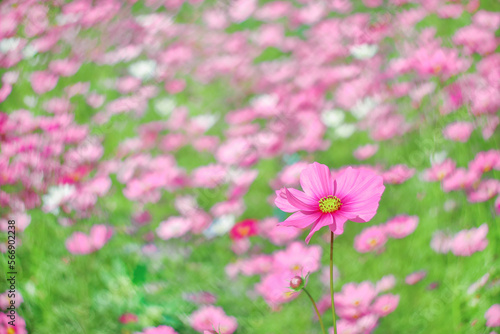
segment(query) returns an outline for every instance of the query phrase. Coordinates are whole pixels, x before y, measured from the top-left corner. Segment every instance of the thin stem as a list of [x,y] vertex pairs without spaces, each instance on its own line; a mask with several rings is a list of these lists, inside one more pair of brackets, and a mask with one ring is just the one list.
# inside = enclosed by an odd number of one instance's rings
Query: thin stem
[[321,324],[322,332],[325,334],[326,334],[325,328],[320,314],[316,304],[314,300],[308,291],[305,288],[301,289],[305,292],[311,301],[313,305],[319,320],[320,326]]
[[334,234],[335,233],[331,232],[330,254],[330,286],[331,296],[332,312],[333,322],[334,334],[337,334],[336,321],[335,309],[334,300],[333,276],[333,252]]

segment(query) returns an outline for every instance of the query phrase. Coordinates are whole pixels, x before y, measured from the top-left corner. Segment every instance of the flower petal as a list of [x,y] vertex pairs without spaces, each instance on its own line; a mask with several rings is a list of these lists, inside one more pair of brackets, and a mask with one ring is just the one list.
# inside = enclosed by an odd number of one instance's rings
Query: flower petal
[[315,222],[322,216],[321,212],[314,213],[310,214],[305,214],[299,211],[295,213],[290,216],[284,221],[280,223],[279,224],[279,225],[286,226],[291,226],[299,228],[304,228]]
[[335,224],[331,225],[329,225],[331,231],[335,233],[333,234],[339,235],[343,234],[344,230],[344,225],[348,218],[336,212],[337,213],[333,214],[333,218],[335,222]]
[[329,195],[333,195],[334,186],[332,177],[329,168],[325,165],[315,162],[302,171],[300,177],[300,183],[305,193],[313,197],[317,200]]
[[337,196],[341,199],[342,206],[338,213],[350,220],[356,222],[366,222],[372,219],[376,213],[378,208],[378,204],[385,189],[382,177],[369,170],[363,169],[353,169],[349,167],[336,179],[337,187]]
[[289,203],[289,202],[286,195],[286,191],[283,187],[282,189],[276,191],[276,197],[274,202],[277,207],[282,211],[290,213],[298,211],[299,209]]
[[306,238],[306,243],[310,243],[309,242],[314,233],[318,231],[321,227],[333,225],[335,224],[335,221],[332,214],[322,214],[322,215],[314,225]]
[[316,201],[305,193],[301,191],[291,188],[286,188],[286,195],[288,202],[299,210],[309,212],[314,212],[319,211],[319,206],[317,201]]

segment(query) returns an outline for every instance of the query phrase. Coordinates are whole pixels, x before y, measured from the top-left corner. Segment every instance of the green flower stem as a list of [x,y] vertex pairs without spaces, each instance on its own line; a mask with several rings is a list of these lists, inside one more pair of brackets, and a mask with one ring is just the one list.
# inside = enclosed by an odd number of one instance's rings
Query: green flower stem
[[333,252],[334,234],[335,233],[331,232],[330,253],[330,286],[331,296],[332,312],[333,322],[334,334],[337,334],[336,321],[335,309],[334,300],[333,278]]
[[305,288],[301,289],[305,292],[311,301],[313,305],[319,320],[320,325],[324,334],[326,334],[325,328],[320,314],[316,304],[314,300],[308,291]]

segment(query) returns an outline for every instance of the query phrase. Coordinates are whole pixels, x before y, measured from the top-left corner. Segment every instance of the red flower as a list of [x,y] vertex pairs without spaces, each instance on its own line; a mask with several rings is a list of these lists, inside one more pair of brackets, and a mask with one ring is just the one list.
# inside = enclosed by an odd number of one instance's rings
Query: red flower
[[233,226],[229,233],[231,239],[236,240],[242,239],[245,238],[256,235],[257,233],[257,221],[253,219],[247,219],[240,222]]

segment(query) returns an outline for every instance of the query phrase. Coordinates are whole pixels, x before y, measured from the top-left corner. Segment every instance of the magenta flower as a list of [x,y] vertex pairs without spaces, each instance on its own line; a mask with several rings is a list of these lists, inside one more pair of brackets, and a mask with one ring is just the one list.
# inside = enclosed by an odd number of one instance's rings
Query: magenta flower
[[307,243],[314,233],[324,226],[329,226],[330,230],[338,235],[342,234],[344,223],[348,220],[360,223],[368,222],[376,214],[381,196],[385,188],[383,184],[382,177],[366,169],[356,169],[349,167],[342,172],[333,179],[330,171],[327,166],[315,162],[302,171],[300,178],[300,183],[304,192],[291,188],[283,188],[276,193],[275,205],[283,211],[292,213],[281,225],[304,228],[312,224],[312,228],[306,239]]

